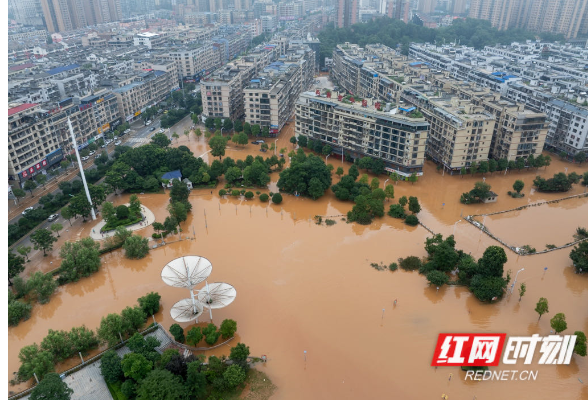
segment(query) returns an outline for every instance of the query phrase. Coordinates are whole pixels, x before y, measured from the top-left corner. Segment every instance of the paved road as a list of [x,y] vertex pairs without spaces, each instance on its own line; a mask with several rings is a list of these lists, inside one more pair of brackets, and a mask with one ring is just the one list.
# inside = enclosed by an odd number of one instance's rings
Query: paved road
[[[31,206],[37,208],[39,198],[50,193],[54,195],[59,192],[58,186],[61,182],[68,181],[79,180],[78,170],[70,167],[67,174],[62,174],[54,178],[43,187],[38,188],[34,192],[34,197],[29,196],[21,200],[17,206],[10,207],[10,205],[13,200],[9,200],[9,211],[8,215],[9,223],[16,223],[22,216],[22,212],[26,208]],[[157,131],[160,127],[160,121],[156,120],[149,126],[144,126],[142,120],[134,124],[131,128],[131,132],[125,136],[121,137],[122,145],[126,145],[134,147],[150,142],[149,136]],[[94,168],[94,158],[92,157],[83,163],[85,169]],[[105,149],[110,158],[114,152],[115,147],[113,142]],[[95,154],[101,154],[102,149]],[[156,130],[151,131],[152,127]]]

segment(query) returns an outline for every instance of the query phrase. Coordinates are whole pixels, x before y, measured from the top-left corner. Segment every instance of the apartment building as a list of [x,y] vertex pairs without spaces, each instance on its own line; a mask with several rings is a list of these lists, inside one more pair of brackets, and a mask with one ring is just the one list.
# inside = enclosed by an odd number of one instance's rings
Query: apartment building
[[206,72],[218,68],[221,64],[221,59],[220,52],[214,47],[212,43],[194,44],[189,47],[167,49],[160,54],[155,56],[164,60],[174,61],[177,66],[178,74],[179,78],[193,78],[197,76],[201,76]]
[[495,118],[482,107],[477,106],[468,100],[463,100],[456,97],[439,95],[430,97],[423,95],[425,88],[421,85],[414,85],[404,89],[401,96],[404,101],[413,105],[400,107],[400,110],[410,111],[417,107],[424,115],[425,119],[431,124],[427,144],[427,154],[435,161],[451,171],[455,171],[470,166],[472,162],[488,161],[495,124]]
[[156,104],[164,99],[174,90],[178,88],[177,76],[163,71],[154,70],[140,74],[132,78],[132,82],[112,90],[117,99],[119,114],[126,122],[134,121],[146,108]]
[[[459,80],[466,80],[482,87],[490,88],[499,93],[506,99],[518,103],[523,103],[530,111],[547,114],[548,129],[545,141],[545,148],[557,152],[564,152],[573,155],[580,151],[588,152],[588,124],[584,124],[588,112],[585,85],[588,81],[588,75],[584,70],[586,51],[582,49],[567,45],[549,44],[550,57],[543,57],[546,44],[530,42],[503,47],[486,47],[483,52],[462,48],[442,48],[420,45],[411,45],[411,55],[429,63],[431,67],[449,71],[450,75]],[[496,67],[501,70],[492,72]],[[458,59],[458,52],[462,53]]]
[[498,29],[518,28],[538,32],[545,32],[562,33],[567,39],[587,34],[588,25],[585,21],[588,15],[588,0],[472,0],[470,6],[469,17],[487,20]]
[[120,122],[116,100],[115,96],[108,91],[99,91],[95,95],[82,98],[69,98],[59,102],[9,104],[8,115],[8,179],[22,185],[27,180],[51,167],[63,159],[64,155],[69,153],[73,150],[67,123],[67,118],[71,120],[79,147],[82,148],[105,132],[117,126]]
[[165,41],[165,35],[149,32],[139,33],[134,35],[134,46],[144,46],[150,49],[162,45]]
[[53,159],[47,160],[48,156],[60,150],[60,145],[57,139],[51,134],[52,124],[47,112],[41,108],[41,104],[27,103],[21,104],[9,104],[8,113],[8,175],[9,181],[21,182],[39,173],[50,166],[51,161],[58,162],[64,157],[62,156],[57,160]]
[[337,27],[341,28],[348,27],[359,22],[359,0],[337,0],[336,5],[336,23]]
[[[339,85],[351,93],[359,96],[379,99],[391,108],[395,102],[400,113],[417,107],[431,124],[427,154],[453,172],[474,162],[485,161],[489,158],[505,158],[514,160],[521,157],[526,158],[531,154],[538,155],[543,149],[547,135],[546,114],[535,110],[525,110],[524,106],[501,98],[500,91],[508,87],[509,76],[504,73],[491,73],[474,69],[468,70],[469,83],[449,77],[449,73],[433,69],[433,65],[427,62],[406,60],[384,46],[371,45],[364,48],[346,43],[339,46],[334,53],[334,63],[331,72]],[[448,57],[447,69],[451,70],[454,65]],[[477,134],[481,128],[484,134]],[[517,76],[512,81],[521,80]],[[432,53],[429,58],[434,59]]]
[[296,104],[296,135],[303,135],[331,146],[334,153],[355,159],[366,156],[383,160],[387,171],[394,171],[405,177],[415,173],[422,176],[422,169],[425,159],[425,147],[429,131],[429,123],[423,118],[413,118],[403,115],[394,115],[381,110],[381,104],[370,100],[354,103],[340,95],[335,99],[331,99],[329,93],[325,96],[303,92]]
[[244,87],[269,64],[277,59],[279,53],[277,47],[272,45],[266,46],[260,45],[250,53],[237,60],[230,63],[217,70],[208,78],[201,81],[201,89],[203,105],[203,112],[202,114],[205,118],[212,117],[230,118],[232,120],[240,119],[245,115],[243,92]]
[[263,127],[268,127],[270,131],[270,136],[276,136],[289,119],[293,116],[296,102],[300,94],[311,86],[314,72],[314,52],[305,46],[300,45],[289,48],[288,53],[266,67],[263,72],[250,81],[243,91],[244,93],[245,121],[251,124],[257,124]]

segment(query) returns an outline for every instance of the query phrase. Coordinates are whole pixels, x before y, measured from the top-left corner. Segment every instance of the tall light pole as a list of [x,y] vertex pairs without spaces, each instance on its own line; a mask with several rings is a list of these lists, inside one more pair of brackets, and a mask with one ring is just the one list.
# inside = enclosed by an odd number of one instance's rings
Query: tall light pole
[[520,268],[522,269],[518,270],[516,276],[515,274],[515,279],[512,285],[511,286],[511,294],[512,294],[517,281],[518,275],[521,271],[524,271],[524,268]]
[[85,176],[82,163],[80,157],[77,144],[75,139],[75,135],[73,129],[73,128],[70,120],[68,116],[68,124],[72,140],[73,145],[75,152],[82,179],[83,184],[88,201],[91,206],[91,214],[92,220],[96,220],[96,216],[92,202],[88,187]]
[[278,138],[277,138],[274,143],[274,154],[277,155],[277,144]]
[[326,154],[325,163],[326,165],[328,161],[328,158],[330,155],[331,154],[327,155]]
[[385,191],[386,184],[389,180],[390,179],[386,179],[384,183],[384,189]]
[[455,235],[455,233],[456,227],[459,222],[461,222],[461,219],[457,221],[454,225],[453,231],[453,235]]

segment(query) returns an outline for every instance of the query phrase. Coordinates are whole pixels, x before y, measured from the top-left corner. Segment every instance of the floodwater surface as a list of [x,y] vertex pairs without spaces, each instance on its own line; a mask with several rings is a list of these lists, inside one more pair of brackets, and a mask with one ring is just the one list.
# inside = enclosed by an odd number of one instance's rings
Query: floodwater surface
[[[68,329],[82,324],[96,329],[101,317],[135,304],[138,297],[155,290],[161,294],[162,309],[154,318],[167,329],[173,323],[168,311],[176,301],[190,296],[188,291],[170,287],[161,282],[160,271],[169,260],[185,255],[199,255],[208,258],[214,266],[208,282],[227,282],[235,286],[238,298],[228,307],[212,312],[216,325],[226,318],[237,320],[239,340],[250,346],[252,356],[267,355],[268,362],[260,366],[278,387],[274,399],[354,399],[369,398],[438,399],[444,393],[452,399],[554,399],[579,400],[588,398],[588,359],[574,356],[569,366],[501,366],[496,369],[539,370],[537,381],[463,381],[464,373],[455,367],[430,367],[439,332],[505,332],[509,335],[550,334],[549,319],[558,312],[566,313],[569,334],[576,330],[588,331],[588,277],[575,274],[566,249],[525,258],[507,250],[508,261],[505,270],[516,271],[524,267],[517,280],[527,284],[527,292],[519,303],[517,292],[494,304],[481,304],[463,287],[443,287],[437,292],[418,272],[376,271],[369,263],[389,263],[410,255],[425,256],[424,241],[431,234],[422,227],[409,227],[387,216],[368,226],[347,223],[339,216],[351,209],[352,204],[337,201],[330,192],[317,201],[286,195],[281,205],[217,197],[219,185],[212,195],[209,190],[194,190],[189,198],[194,207],[183,227],[182,240],[153,250],[143,260],[126,260],[120,250],[104,256],[101,271],[76,283],[62,286],[47,305],[35,305],[31,319],[9,329],[9,376],[19,368],[18,351],[22,346],[41,341],[49,329]],[[459,203],[460,193],[471,189],[477,178],[443,175],[427,164],[424,176],[414,186],[404,181],[395,185],[397,199],[403,195],[417,196],[424,208],[418,216],[433,230],[448,236],[455,229],[457,247],[477,257],[496,242],[465,221],[459,222],[460,215],[477,214],[512,208],[522,204],[561,197],[557,195],[535,193],[521,202],[506,195],[515,179],[523,179],[529,188],[536,172],[486,176],[500,197],[496,204],[464,206]],[[588,226],[587,198],[582,198],[576,207],[566,208],[565,202],[535,210],[558,211],[572,232],[578,224]],[[167,194],[140,195],[141,202],[153,212],[159,222],[166,217]],[[550,312],[539,319],[534,309],[539,296],[548,298]],[[183,139],[177,145],[189,145],[197,156],[207,150],[203,141]],[[314,224],[314,215],[330,215],[337,223],[332,226]],[[247,156],[247,148],[227,151],[229,157]],[[551,175],[564,167],[555,162],[546,171]],[[228,346],[207,353],[228,355]],[[87,234],[95,223],[86,223],[80,234]],[[128,195],[116,196],[115,203],[128,202]],[[149,237],[153,231],[150,226],[138,233]],[[519,224],[518,218],[504,218],[512,226]],[[531,230],[519,233],[531,237],[537,234]],[[581,193],[583,188],[575,187],[569,194]],[[279,176],[272,174],[273,186]]]
[[583,227],[588,229],[588,201],[584,198],[570,198],[557,203],[544,204],[536,207],[530,207],[520,210],[483,217],[475,218],[480,222],[484,221],[490,232],[512,246],[519,247],[530,245],[538,251],[545,250],[547,244],[552,244],[558,247],[576,241],[574,237],[577,227]]

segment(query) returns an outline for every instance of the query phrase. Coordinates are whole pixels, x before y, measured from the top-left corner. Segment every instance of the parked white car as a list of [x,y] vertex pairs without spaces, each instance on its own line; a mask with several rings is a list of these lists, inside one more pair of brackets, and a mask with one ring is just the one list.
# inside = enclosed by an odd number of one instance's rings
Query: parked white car
[[116,147],[117,146],[118,146],[122,144],[122,142],[121,141],[117,141],[114,143]]

